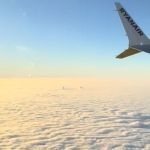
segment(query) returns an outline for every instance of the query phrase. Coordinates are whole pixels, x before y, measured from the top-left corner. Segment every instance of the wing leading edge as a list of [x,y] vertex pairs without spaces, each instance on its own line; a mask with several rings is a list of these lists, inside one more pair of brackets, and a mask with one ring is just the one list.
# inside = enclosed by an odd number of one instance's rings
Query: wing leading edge
[[140,51],[134,48],[129,48],[122,53],[115,58],[117,58],[121,59],[127,57],[138,53],[142,51]]

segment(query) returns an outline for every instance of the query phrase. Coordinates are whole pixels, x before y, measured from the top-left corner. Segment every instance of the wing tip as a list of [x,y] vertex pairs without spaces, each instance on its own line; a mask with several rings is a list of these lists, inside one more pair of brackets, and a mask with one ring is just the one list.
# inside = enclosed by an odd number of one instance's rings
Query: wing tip
[[121,5],[121,3],[117,1],[115,3],[116,7],[117,5]]
[[122,59],[122,57],[117,56],[114,58],[118,59]]

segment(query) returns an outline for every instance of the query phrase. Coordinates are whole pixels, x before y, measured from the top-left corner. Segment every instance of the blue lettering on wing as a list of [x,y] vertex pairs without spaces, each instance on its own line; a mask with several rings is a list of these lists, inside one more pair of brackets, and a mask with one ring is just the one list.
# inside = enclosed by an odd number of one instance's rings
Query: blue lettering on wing
[[140,36],[143,36],[144,34],[140,28],[129,15],[124,8],[122,8],[118,11],[122,12],[120,13],[123,14],[123,15],[130,24]]

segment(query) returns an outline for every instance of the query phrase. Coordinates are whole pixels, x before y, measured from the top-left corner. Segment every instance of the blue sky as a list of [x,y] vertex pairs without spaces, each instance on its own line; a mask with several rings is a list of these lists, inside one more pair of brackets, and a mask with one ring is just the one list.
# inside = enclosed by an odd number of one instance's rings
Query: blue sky
[[[42,77],[40,76],[61,77],[114,77],[121,78],[128,77],[132,78],[137,77],[148,77],[150,74],[149,68],[150,64],[150,55],[144,53],[122,60],[115,59],[115,56],[128,47],[128,41],[118,15],[115,10],[114,1],[112,0],[36,0],[0,0],[0,77],[11,76],[21,77],[24,76]],[[133,0],[120,0],[120,1],[148,36],[150,37],[150,23],[149,19],[150,9],[149,10],[150,1],[146,0],[141,1]]]

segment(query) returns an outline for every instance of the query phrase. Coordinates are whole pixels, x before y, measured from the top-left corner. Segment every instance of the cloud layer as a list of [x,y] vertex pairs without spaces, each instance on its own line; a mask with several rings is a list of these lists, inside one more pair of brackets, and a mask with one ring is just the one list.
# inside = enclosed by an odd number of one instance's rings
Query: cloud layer
[[[124,89],[119,90],[119,88],[111,88],[103,86],[95,88],[90,88],[90,86],[80,88],[81,83],[72,84],[63,82],[63,84],[59,80],[60,86],[52,85],[52,80],[47,79],[44,80],[40,79],[35,82],[34,79],[24,80],[18,79],[18,85],[17,80],[12,82],[10,78],[7,81],[0,81],[4,86],[3,90],[6,94],[1,94],[0,115],[1,113],[0,122],[0,148],[5,149],[29,149],[35,150],[39,149],[67,150],[85,149],[98,150],[104,150],[139,149],[139,150],[143,149],[147,150],[150,149],[150,113],[148,104],[149,100],[138,93],[135,98],[134,91],[138,91],[138,89],[131,88],[125,91],[128,94],[123,94]],[[16,83],[15,85],[11,83]],[[38,81],[38,84],[35,83]],[[61,85],[63,85],[63,89]],[[142,93],[146,96],[146,94]]]

